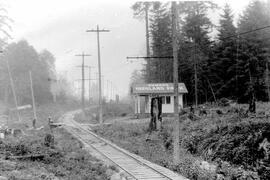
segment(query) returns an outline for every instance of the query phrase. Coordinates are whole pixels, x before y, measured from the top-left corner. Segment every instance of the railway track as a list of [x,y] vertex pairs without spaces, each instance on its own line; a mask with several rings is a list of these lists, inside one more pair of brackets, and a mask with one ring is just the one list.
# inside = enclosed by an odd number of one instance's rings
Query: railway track
[[129,175],[129,180],[135,179],[136,180],[186,180],[186,178],[158,165],[152,163],[146,160],[141,157],[131,153],[100,137],[91,131],[90,127],[83,126],[73,120],[73,116],[71,117],[64,117],[63,119],[64,123],[69,124],[65,128],[77,138],[84,143],[89,145],[98,152],[107,158],[124,171]]

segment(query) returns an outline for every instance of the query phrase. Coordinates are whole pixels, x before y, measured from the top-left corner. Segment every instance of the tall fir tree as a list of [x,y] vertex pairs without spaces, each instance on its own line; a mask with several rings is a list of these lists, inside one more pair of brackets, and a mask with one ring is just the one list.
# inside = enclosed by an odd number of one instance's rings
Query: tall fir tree
[[[35,99],[37,103],[44,103],[48,102],[52,99],[52,95],[50,91],[50,81],[47,80],[50,78],[49,73],[49,67],[46,62],[49,59],[45,58],[40,58],[39,55],[33,46],[29,45],[27,41],[23,40],[16,43],[12,43],[8,45],[3,54],[3,61],[8,61],[9,63],[11,73],[14,81],[16,93],[19,105],[27,104],[32,102],[31,98],[31,94],[29,76],[29,71],[32,71],[33,87],[35,94]],[[9,91],[9,98],[13,94]]]
[[[172,47],[171,42],[172,42],[171,19],[171,15],[167,8],[167,4],[163,4],[160,2],[154,2],[153,8],[150,21],[151,22],[150,31],[152,36],[151,41],[151,45],[152,53],[154,57],[162,57],[171,56],[172,52]],[[172,60],[167,58],[161,58],[159,59],[152,59],[152,68],[151,66],[152,76],[149,82],[172,82],[173,79],[172,74]]]
[[[181,49],[180,52],[184,54],[179,57],[182,57],[183,61],[180,61],[181,76],[183,80],[186,84],[189,91],[188,98],[192,100],[195,94],[195,102],[196,98],[200,102],[207,101],[208,97],[208,90],[211,83],[208,77],[208,65],[209,57],[211,53],[209,33],[211,32],[213,25],[207,14],[210,10],[214,10],[218,7],[213,2],[193,1],[189,2],[181,2],[179,7],[181,13],[184,17],[182,27],[183,40],[186,42],[180,45]],[[197,89],[198,98],[196,96],[196,91]]]
[[[149,12],[152,7],[154,3],[155,2],[144,2],[140,1],[142,2],[137,2],[133,4],[131,8],[133,9],[134,17],[139,19],[143,19],[143,17],[145,21],[146,45],[146,56],[150,56],[151,55],[150,50],[150,40],[149,23]],[[142,71],[146,80],[149,81],[150,81],[151,76],[150,72],[151,65],[151,61],[148,59],[146,59],[146,63],[144,68]]]
[[266,4],[261,1],[255,1],[250,3],[240,18],[238,28],[239,33],[243,32],[254,31],[240,37],[239,52],[239,60],[238,64],[239,74],[239,95],[241,95],[239,98],[240,101],[245,102],[249,101],[252,97],[256,97],[256,99],[261,100],[266,100],[267,98],[265,78],[266,64],[268,56],[267,49],[269,49],[269,39],[265,37],[269,34],[269,29],[253,31],[270,24],[269,18],[266,12]]
[[219,22],[220,25],[218,29],[218,40],[214,48],[214,57],[213,57],[210,69],[211,73],[209,73],[210,78],[217,97],[221,98],[222,97],[226,97],[236,99],[237,89],[237,36],[236,28],[233,23],[234,18],[232,14],[232,10],[228,4],[226,4],[221,15],[221,18]]

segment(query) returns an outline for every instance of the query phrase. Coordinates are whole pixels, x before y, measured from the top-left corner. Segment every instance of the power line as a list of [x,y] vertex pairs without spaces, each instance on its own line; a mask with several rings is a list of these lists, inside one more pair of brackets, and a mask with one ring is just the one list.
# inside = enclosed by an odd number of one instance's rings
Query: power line
[[[270,25],[266,25],[268,26],[261,27],[251,30],[239,33],[238,33],[235,35],[228,36],[224,38],[220,39],[223,40],[229,39],[233,37],[238,37],[238,40],[240,36],[254,32],[269,28],[270,28]],[[146,56],[135,56],[133,57],[127,57],[127,59],[171,59],[174,57],[170,56],[152,56],[154,57]],[[201,44],[201,46],[210,44],[216,41],[211,41]],[[193,53],[195,54],[199,54],[198,50],[197,52]],[[191,47],[195,46],[194,45],[194,44],[190,46]],[[165,51],[164,53],[166,53]]]
[[[270,28],[270,25],[265,26],[261,27],[255,29],[243,32],[237,33],[234,35],[232,35],[219,39],[223,41],[224,40],[229,39],[235,37],[239,37],[243,35],[258,31],[265,29],[266,29]],[[216,42],[214,41],[210,41],[200,44],[201,46],[210,44]],[[169,53],[169,51],[163,51],[163,53]],[[187,47],[192,47],[195,45],[191,44],[193,45],[191,45]],[[184,43],[192,43],[188,41],[187,41]]]
[[[261,27],[251,30],[239,33],[234,34],[236,35],[232,35],[219,39],[223,41],[224,40],[229,39],[235,37],[239,38],[240,36],[254,32],[269,28],[270,28],[270,25],[266,25],[268,26]],[[216,42],[214,41],[208,41],[210,42],[202,43],[201,46],[210,44]]]
[[227,36],[227,37],[220,39],[223,40],[228,39],[233,37],[237,37],[243,35],[253,32],[259,31],[265,29],[270,28],[270,25],[266,26],[263,27],[257,28],[253,30],[248,31],[236,34],[236,35]]

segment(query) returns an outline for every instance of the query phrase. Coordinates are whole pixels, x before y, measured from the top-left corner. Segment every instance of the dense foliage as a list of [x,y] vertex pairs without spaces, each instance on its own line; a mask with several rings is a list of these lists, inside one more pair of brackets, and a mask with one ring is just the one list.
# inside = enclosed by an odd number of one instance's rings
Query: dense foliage
[[[56,73],[55,62],[55,57],[51,52],[45,49],[39,52],[25,40],[9,43],[12,21],[8,16],[8,12],[6,11],[4,6],[0,5],[0,51],[1,55],[0,62],[0,101],[4,101],[7,106],[9,103],[12,108],[15,106],[15,96],[19,107],[28,104],[32,104],[30,77],[30,72],[31,70],[33,85],[34,96],[37,105],[55,101],[65,103],[72,98],[72,93],[69,84],[65,78],[59,74]],[[13,93],[12,87],[15,91]]]
[[[269,88],[269,80],[268,65],[270,41],[269,36],[269,28],[259,29],[270,25],[269,1],[265,2],[256,0],[258,1],[251,1],[239,18],[236,26],[234,20],[235,18],[229,5],[225,5],[222,9],[217,27],[209,17],[209,12],[214,11],[215,14],[218,8],[216,4],[204,1],[190,1],[177,3],[179,20],[178,26],[179,64],[179,77],[181,81],[185,83],[189,91],[187,98],[188,102],[193,102],[195,95],[195,86],[197,86],[198,98],[199,104],[208,101],[214,101],[214,97],[220,98],[224,97],[234,99],[240,102],[248,102],[251,96],[263,101],[268,100]],[[150,46],[150,56],[157,57],[172,56],[171,14],[170,3],[152,2],[148,2],[149,22]],[[154,59],[147,59],[145,68],[142,70],[145,81],[150,83],[169,82],[173,82],[172,71],[172,59],[156,58]],[[135,13],[144,7],[142,4],[137,4],[136,8],[132,7]],[[214,35],[215,29],[218,35]],[[244,34],[242,32],[249,32]]]
[[[44,137],[47,131],[35,132],[31,135],[23,136],[19,139],[9,137],[9,139],[0,141],[0,148],[1,152],[0,156],[2,160],[1,163],[1,171],[0,169],[1,176],[5,176],[9,179],[90,179],[102,179],[106,180],[111,178],[110,177],[116,168],[112,166],[107,167],[100,161],[82,149],[83,146],[81,142],[76,139],[63,129],[57,129],[52,136],[55,137],[55,141],[52,146],[48,147],[46,146]],[[13,157],[23,157],[34,156],[31,158],[23,158],[16,160],[15,166],[4,166],[5,162],[13,163]],[[9,161],[4,161],[3,159],[9,159]]]
[[234,165],[243,166],[245,169],[256,170],[262,179],[266,179],[270,177],[269,164],[270,160],[268,155],[262,147],[263,142],[270,141],[270,126],[269,122],[265,121],[258,121],[260,122],[245,120],[240,122],[234,123],[237,119],[233,118],[231,120],[232,122],[225,125],[218,125],[215,127],[211,128],[209,132],[206,131],[198,126],[191,126],[189,130],[192,132],[183,138],[183,143],[187,150],[192,153],[203,157],[208,160],[216,160],[220,159],[223,161],[229,162]]
[[4,51],[3,56],[0,62],[2,67],[3,77],[4,77],[1,82],[2,87],[5,93],[2,97],[8,98],[7,101],[13,103],[13,99],[12,94],[9,78],[7,63],[8,62],[10,69],[10,73],[14,82],[14,87],[18,101],[18,105],[31,104],[32,101],[31,97],[31,93],[30,78],[29,73],[31,70],[33,82],[33,87],[35,96],[35,100],[39,103],[47,102],[52,99],[52,95],[50,89],[50,77],[52,76],[50,71],[53,65],[54,67],[54,58],[49,51],[43,51],[40,55],[33,47],[29,45],[27,41],[22,40],[17,43],[13,43],[7,46]]
[[[235,113],[229,113],[221,117],[215,114],[213,118],[207,117],[194,121],[188,119],[182,118],[182,124],[180,134],[181,150],[180,155],[181,163],[177,166],[172,165],[173,145],[173,126],[172,119],[168,118],[164,118],[163,127],[162,131],[149,133],[147,126],[148,122],[141,120],[131,120],[124,123],[115,123],[109,126],[95,127],[94,131],[122,147],[128,150],[162,166],[169,168],[191,179],[217,179],[215,175],[220,174],[224,175],[224,179],[269,179],[270,175],[269,166],[269,143],[268,150],[266,150],[270,135],[270,124],[264,119],[255,119],[241,118]],[[216,166],[213,171],[202,168],[201,164],[203,160],[210,162],[210,164]]]

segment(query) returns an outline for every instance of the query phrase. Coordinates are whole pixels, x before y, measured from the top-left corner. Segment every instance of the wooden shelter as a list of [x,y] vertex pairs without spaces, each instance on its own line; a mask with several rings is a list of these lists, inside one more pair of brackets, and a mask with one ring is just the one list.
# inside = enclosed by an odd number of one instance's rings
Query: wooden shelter
[[[151,83],[149,84],[134,84],[131,88],[131,94],[133,95],[135,102],[135,114],[139,114],[150,113],[151,105],[151,98],[156,97],[161,97],[162,99],[162,113],[173,113],[174,111],[174,88],[173,83]],[[179,83],[179,109],[183,108],[183,95],[188,92],[184,83]]]

